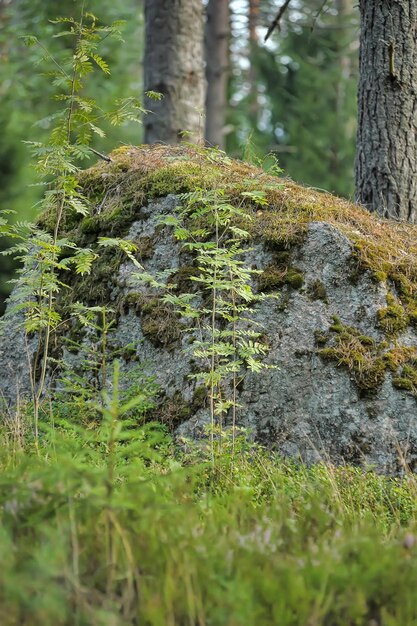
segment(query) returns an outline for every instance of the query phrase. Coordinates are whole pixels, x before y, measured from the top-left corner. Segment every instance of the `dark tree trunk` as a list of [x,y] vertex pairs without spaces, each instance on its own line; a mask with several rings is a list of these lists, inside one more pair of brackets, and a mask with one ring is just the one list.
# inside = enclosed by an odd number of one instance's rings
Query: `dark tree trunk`
[[184,136],[188,141],[199,141],[203,133],[202,122],[205,94],[203,47],[203,9],[202,0],[145,0],[145,25],[144,84],[145,92],[154,91],[162,94],[163,98],[159,102],[145,97],[145,108],[152,112],[145,116],[145,143],[153,143],[159,141],[171,144],[178,144]]
[[227,103],[227,88],[229,64],[230,19],[229,8],[229,0],[209,0],[207,8],[207,18],[205,36],[207,91],[206,104],[206,139],[208,143],[219,146],[223,150],[225,146],[224,134]]
[[356,173],[356,188],[357,200],[371,210],[387,217],[417,222],[417,0],[360,0],[361,25],[360,42],[360,76],[358,100],[358,127]]

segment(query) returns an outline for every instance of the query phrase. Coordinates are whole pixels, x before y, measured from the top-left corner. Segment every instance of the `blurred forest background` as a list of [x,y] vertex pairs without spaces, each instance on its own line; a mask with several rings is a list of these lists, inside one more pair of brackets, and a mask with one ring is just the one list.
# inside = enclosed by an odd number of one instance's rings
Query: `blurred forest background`
[[[353,0],[293,0],[281,22],[281,28],[275,31],[266,44],[263,40],[268,26],[281,5],[283,0],[231,0],[228,28],[228,89],[224,148],[231,156],[253,160],[271,152],[275,154],[284,173],[297,181],[348,197],[352,196],[356,127],[356,96],[358,76],[359,15]],[[72,0],[0,0],[0,209],[14,209],[18,220],[35,219],[38,200],[44,189],[37,184],[26,141],[42,141],[48,131],[57,103],[52,99],[56,90],[47,74],[49,62],[41,62],[44,55],[39,47],[26,47],[20,36],[30,34],[39,38],[57,60],[68,56],[66,38],[54,37],[56,30],[50,20],[60,16],[77,16],[78,1]],[[124,19],[123,42],[104,40],[100,52],[112,69],[109,77],[93,74],[88,88],[103,108],[109,108],[118,97],[141,96],[143,89],[144,10],[143,0],[89,0],[86,7],[105,24]],[[139,144],[143,139],[143,127],[133,124],[119,129],[109,127],[105,138],[98,137],[93,145],[98,151],[107,152],[121,143]],[[5,255],[0,260],[0,309],[10,287],[7,282],[13,271],[13,261]]]

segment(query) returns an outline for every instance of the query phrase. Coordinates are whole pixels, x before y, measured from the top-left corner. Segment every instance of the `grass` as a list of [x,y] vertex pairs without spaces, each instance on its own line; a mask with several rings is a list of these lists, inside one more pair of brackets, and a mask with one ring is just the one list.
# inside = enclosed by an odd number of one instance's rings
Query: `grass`
[[63,406],[52,408],[37,446],[26,420],[6,422],[1,431],[0,473],[0,623],[4,626],[124,625],[170,626],[305,626],[411,626],[417,623],[417,597],[414,590],[417,573],[417,485],[414,477],[387,478],[365,469],[320,464],[310,468],[278,457],[240,437],[233,443],[230,434],[217,432],[214,466],[208,460],[211,456],[204,441],[193,445],[183,441],[179,451],[159,424],[138,425],[133,414],[115,400],[108,400],[99,429],[60,419]]

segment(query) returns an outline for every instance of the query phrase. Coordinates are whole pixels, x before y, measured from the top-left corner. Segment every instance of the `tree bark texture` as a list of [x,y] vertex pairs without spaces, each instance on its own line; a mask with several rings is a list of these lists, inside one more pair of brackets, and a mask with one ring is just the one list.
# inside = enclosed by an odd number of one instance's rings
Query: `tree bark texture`
[[358,98],[358,125],[356,171],[356,190],[357,200],[368,208],[386,217],[417,222],[417,0],[360,0],[361,27],[360,40],[360,76]]
[[225,144],[224,131],[226,122],[227,94],[229,66],[230,22],[229,0],[209,0],[207,8],[207,17],[205,33],[206,72],[207,84],[206,109],[206,139],[209,144],[216,145],[224,150]]
[[163,98],[158,102],[145,96],[145,108],[149,110],[144,122],[146,143],[164,142],[170,144],[177,144],[183,139],[198,142],[203,134],[202,120],[205,96],[204,62],[203,55],[203,6],[201,0],[145,0],[145,25],[144,84],[145,92],[152,91],[162,94]]

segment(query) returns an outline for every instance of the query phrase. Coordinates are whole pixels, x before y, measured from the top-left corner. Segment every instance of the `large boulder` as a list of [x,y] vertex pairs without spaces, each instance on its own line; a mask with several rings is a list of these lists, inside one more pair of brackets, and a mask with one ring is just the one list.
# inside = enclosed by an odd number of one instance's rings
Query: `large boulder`
[[[197,189],[222,189],[232,202],[238,203],[253,217],[245,262],[259,271],[254,288],[265,293],[278,292],[277,297],[260,301],[255,317],[270,347],[266,362],[276,367],[244,375],[238,389],[238,421],[260,441],[287,455],[313,461],[368,463],[382,471],[394,473],[417,468],[417,228],[411,225],[385,221],[348,202],[271,175],[249,165],[230,160],[215,151],[182,147],[125,147],[114,152],[111,163],[102,162],[78,175],[80,187],[92,202],[89,217],[68,216],[64,225],[65,235],[81,244],[96,249],[98,236],[125,237],[139,245],[138,259],[152,276],[170,268],[178,291],[191,289],[195,259],[173,238],[172,227],[161,225],[159,216],[174,213],[179,204],[178,195]],[[91,306],[107,304],[113,310],[114,326],[109,335],[109,347],[121,358],[123,377],[140,365],[142,371],[154,376],[159,387],[157,407],[151,415],[168,423],[178,436],[199,436],[209,420],[205,389],[189,376],[199,367],[189,349],[188,321],[180,319],[173,308],[162,301],[162,291],[135,280],[136,266],[111,247],[100,254],[89,276],[65,276],[71,287],[62,296],[62,310],[76,300]],[[9,402],[31,393],[28,372],[38,346],[37,337],[26,337],[20,324],[22,314],[10,310],[4,321],[0,345],[1,393]],[[76,369],[85,358],[75,345],[92,343],[96,339],[79,324],[68,321],[53,341],[55,359],[48,378],[51,385],[63,362]],[[53,215],[42,215],[39,223],[48,230],[53,226]],[[253,192],[263,191],[268,205],[258,207]]]

